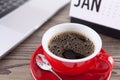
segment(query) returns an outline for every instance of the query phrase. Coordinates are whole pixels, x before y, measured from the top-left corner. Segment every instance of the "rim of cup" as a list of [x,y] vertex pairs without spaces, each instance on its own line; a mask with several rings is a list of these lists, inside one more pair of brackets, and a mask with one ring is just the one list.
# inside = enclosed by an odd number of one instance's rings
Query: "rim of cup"
[[[59,24],[52,27],[45,32],[42,38],[42,45],[44,50],[47,54],[48,55],[55,59],[60,60],[58,61],[69,62],[81,62],[89,60],[96,56],[98,54],[99,54],[102,47],[102,42],[100,37],[98,33],[94,30],[85,25],[80,24],[76,23],[61,23],[63,24]],[[90,55],[85,57],[86,58],[74,59],[68,59],[57,56],[51,52],[50,51],[48,47],[48,45],[51,39],[56,35],[63,32],[67,32],[68,31],[74,31],[82,34],[89,38],[94,44],[95,46],[94,52]]]

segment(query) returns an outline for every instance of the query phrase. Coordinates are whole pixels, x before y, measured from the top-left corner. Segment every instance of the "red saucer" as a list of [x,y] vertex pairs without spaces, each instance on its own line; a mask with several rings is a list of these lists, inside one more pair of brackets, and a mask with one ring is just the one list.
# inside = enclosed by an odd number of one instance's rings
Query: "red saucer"
[[[96,59],[94,65],[87,70],[87,72],[85,72],[82,74],[72,77],[73,76],[68,76],[60,74],[59,74],[62,79],[65,80],[109,80],[113,66],[113,58],[109,55],[102,49],[101,50],[101,55],[95,57],[98,57],[94,59]],[[45,71],[41,69],[37,66],[35,58],[37,54],[43,53],[42,52],[42,46],[40,45],[35,51],[32,56],[31,59],[30,64],[30,68],[32,75],[33,76],[35,80],[58,80],[58,79],[55,75],[48,71]],[[104,59],[103,61],[100,59]],[[109,62],[109,66],[108,64],[107,62]]]

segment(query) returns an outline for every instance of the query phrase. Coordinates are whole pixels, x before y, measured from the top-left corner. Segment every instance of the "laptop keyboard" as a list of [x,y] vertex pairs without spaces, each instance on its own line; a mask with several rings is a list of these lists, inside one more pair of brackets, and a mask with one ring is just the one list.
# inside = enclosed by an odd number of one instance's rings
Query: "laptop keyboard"
[[4,16],[12,11],[17,8],[21,5],[28,1],[29,0],[0,0],[0,18]]

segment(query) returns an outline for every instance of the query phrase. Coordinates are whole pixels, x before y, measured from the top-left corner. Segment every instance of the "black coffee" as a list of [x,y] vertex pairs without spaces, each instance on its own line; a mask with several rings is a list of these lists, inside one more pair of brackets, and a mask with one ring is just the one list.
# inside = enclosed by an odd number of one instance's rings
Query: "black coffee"
[[83,35],[75,32],[63,32],[65,33],[61,33],[53,37],[49,43],[49,47],[48,45],[50,51],[54,54],[60,57],[66,58],[69,59],[78,59],[83,58],[87,56],[88,56],[94,52],[94,45],[92,41]]

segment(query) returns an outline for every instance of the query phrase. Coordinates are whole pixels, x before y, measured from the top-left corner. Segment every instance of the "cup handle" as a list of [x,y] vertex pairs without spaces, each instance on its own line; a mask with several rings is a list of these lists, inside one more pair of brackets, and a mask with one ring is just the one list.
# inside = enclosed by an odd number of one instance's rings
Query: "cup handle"
[[98,55],[93,59],[93,63],[94,63],[92,67],[91,66],[89,70],[93,72],[100,73],[107,73],[111,71],[113,67],[114,63],[114,61],[112,57],[103,50],[105,49],[101,49],[100,54]]
[[105,80],[109,80],[113,66],[114,62],[112,57],[103,50],[105,49],[101,49],[100,53],[93,59],[92,60],[91,62],[92,66],[90,67],[86,73],[86,77],[87,76],[92,79],[89,80],[101,80],[99,79]]
[[106,52],[105,51],[104,49],[101,49],[100,55],[98,55],[100,61],[102,61],[108,65],[110,70],[113,68],[114,62],[113,58]]

